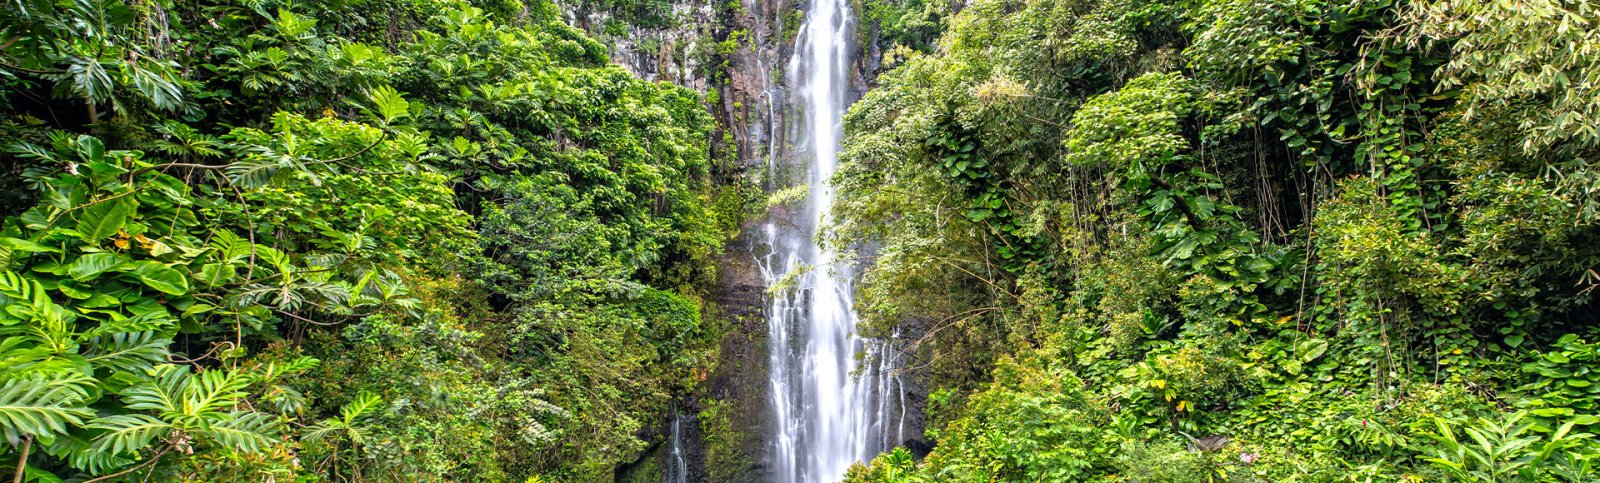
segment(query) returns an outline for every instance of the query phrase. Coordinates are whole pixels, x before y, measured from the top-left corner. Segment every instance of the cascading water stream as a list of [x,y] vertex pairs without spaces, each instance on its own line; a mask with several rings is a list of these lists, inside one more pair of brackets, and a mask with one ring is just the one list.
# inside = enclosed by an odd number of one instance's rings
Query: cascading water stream
[[[847,0],[811,0],[787,74],[797,96],[786,106],[800,123],[796,133],[797,145],[786,162],[796,179],[803,179],[810,190],[803,207],[775,214],[762,230],[769,252],[757,260],[768,287],[785,286],[771,291],[768,310],[772,401],[777,425],[772,456],[772,481],[787,483],[839,481],[852,463],[870,460],[876,453],[900,442],[903,435],[904,389],[893,375],[894,357],[884,356],[882,344],[857,338],[854,333],[856,320],[851,304],[853,272],[849,264],[835,263],[835,254],[816,243],[816,234],[826,223],[826,213],[834,197],[828,182],[835,172],[842,133],[841,120],[848,106],[850,38],[854,24]],[[880,363],[858,369],[857,352]]]
[[675,403],[672,407],[672,412],[669,429],[670,434],[666,478],[667,483],[688,483],[688,471],[682,439],[682,426],[683,414]]

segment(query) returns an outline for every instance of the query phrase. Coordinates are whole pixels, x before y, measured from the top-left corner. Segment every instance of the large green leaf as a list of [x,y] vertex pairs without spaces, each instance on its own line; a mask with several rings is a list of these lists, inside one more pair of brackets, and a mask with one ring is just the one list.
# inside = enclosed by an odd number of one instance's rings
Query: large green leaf
[[32,302],[36,299],[47,299],[47,294],[44,287],[36,280],[11,271],[2,271],[0,275],[0,298],[0,302],[6,302],[12,300]]
[[97,138],[86,135],[79,135],[75,144],[81,160],[87,162],[104,161],[106,152],[103,142]]
[[146,260],[138,262],[131,273],[147,286],[171,295],[182,295],[188,292],[189,288],[188,277],[182,272],[155,261]]
[[134,462],[129,456],[134,455],[118,455],[105,451],[97,451],[86,432],[63,434],[57,437],[44,448],[46,453],[66,460],[69,466],[80,471],[99,474],[107,472],[115,468],[122,468]]
[[381,402],[381,398],[375,394],[369,391],[360,391],[353,400],[347,403],[340,409],[342,418],[346,424],[354,424],[357,419],[369,414],[376,410]]
[[58,248],[47,246],[28,240],[9,237],[0,237],[0,245],[15,251],[34,253],[61,253]]
[[68,274],[76,281],[91,281],[103,272],[120,269],[128,260],[125,256],[113,253],[91,253],[79,257],[69,265]]
[[82,236],[85,241],[98,242],[114,235],[123,228],[129,215],[133,210],[135,204],[127,198],[120,198],[112,200],[97,202],[81,210],[77,217],[76,231]]
[[234,277],[236,268],[232,263],[210,263],[202,266],[197,279],[207,286],[214,287],[224,284]]

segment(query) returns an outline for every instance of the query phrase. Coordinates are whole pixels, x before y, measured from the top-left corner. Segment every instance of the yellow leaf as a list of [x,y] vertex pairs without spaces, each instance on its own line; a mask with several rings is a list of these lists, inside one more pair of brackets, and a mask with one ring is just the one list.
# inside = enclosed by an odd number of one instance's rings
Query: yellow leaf
[[1177,411],[1181,412],[1185,411],[1185,409],[1187,405],[1187,401],[1183,401],[1181,399],[1177,405]]
[[1275,323],[1277,325],[1282,325],[1291,320],[1293,317],[1292,315],[1288,315],[1279,318]]

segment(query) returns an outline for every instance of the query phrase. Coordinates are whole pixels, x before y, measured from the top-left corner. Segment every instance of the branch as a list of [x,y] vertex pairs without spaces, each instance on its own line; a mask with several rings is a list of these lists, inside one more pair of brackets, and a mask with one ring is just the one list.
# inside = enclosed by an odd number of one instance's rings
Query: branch
[[97,483],[119,477],[155,464],[159,459],[169,452],[173,450],[173,446],[169,444],[166,448],[152,456],[149,460],[119,472],[112,474],[87,480],[81,483]]
[[33,439],[32,435],[26,435],[23,439],[23,443],[21,451],[21,455],[18,461],[13,482],[14,483],[22,483],[26,466],[26,462],[29,456]]
[[274,307],[270,307],[273,311],[296,320],[318,326],[332,326],[337,325],[341,322],[320,322],[303,317]]
[[27,73],[39,75],[46,75],[63,74],[67,72],[64,70],[39,70],[22,67],[3,62],[0,62],[0,67]]
[[380,131],[380,136],[376,141],[360,150],[345,156],[340,157],[327,160],[313,160],[326,164],[330,163],[335,164],[349,168],[364,171],[366,170],[356,167],[343,164],[342,162],[353,158],[365,153],[377,146],[387,139],[387,131]]
[[221,170],[227,168],[229,165],[210,165],[194,163],[181,163],[175,162],[149,166],[133,172],[131,176],[136,177],[141,174],[158,169],[163,170],[174,167],[181,168],[201,169],[212,170]]
[[[1174,205],[1185,217],[1189,222],[1193,229],[1198,230],[1203,227],[1200,220],[1190,208],[1186,200],[1180,198]],[[1172,192],[1176,191],[1175,187],[1160,177],[1154,174],[1150,174],[1149,177],[1151,181],[1162,188]]]

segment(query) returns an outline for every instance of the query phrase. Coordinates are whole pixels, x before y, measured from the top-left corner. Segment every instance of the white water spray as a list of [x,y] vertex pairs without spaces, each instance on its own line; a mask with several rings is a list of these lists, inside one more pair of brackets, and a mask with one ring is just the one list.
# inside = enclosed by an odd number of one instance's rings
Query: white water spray
[[[904,389],[893,375],[894,358],[881,356],[884,345],[854,337],[856,318],[851,306],[853,267],[836,262],[833,251],[817,245],[816,238],[835,195],[828,183],[836,169],[842,134],[842,117],[848,106],[850,36],[854,23],[847,0],[811,0],[789,67],[789,81],[799,95],[788,106],[799,120],[798,143],[787,165],[808,184],[809,192],[803,207],[777,214],[762,229],[769,252],[757,260],[769,288],[792,276],[793,288],[770,295],[768,313],[772,401],[777,425],[773,445],[771,481],[782,483],[839,481],[852,463],[864,462],[903,439]],[[858,369],[857,352],[881,363]]]

